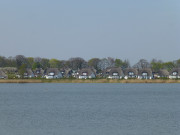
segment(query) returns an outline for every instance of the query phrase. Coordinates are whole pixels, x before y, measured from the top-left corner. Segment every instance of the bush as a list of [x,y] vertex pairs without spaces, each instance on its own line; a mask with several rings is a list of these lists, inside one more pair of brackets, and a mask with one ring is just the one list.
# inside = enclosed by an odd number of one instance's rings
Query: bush
[[18,77],[14,74],[8,74],[8,79],[16,79]]

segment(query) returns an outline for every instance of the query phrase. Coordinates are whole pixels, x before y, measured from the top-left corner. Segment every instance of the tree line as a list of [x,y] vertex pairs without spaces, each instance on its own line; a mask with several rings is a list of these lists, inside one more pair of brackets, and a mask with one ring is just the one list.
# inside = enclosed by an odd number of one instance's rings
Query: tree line
[[67,60],[50,59],[37,57],[26,57],[22,55],[17,55],[14,57],[8,57],[0,56],[0,67],[16,67],[17,69],[28,68],[34,69],[39,68],[45,69],[50,68],[60,68],[58,69],[65,68],[69,68],[75,70],[76,70],[89,67],[92,68],[96,69],[97,71],[101,71],[109,67],[120,67],[123,69],[132,67],[133,68],[143,69],[144,68],[150,68],[155,72],[159,70],[160,69],[166,69],[169,71],[173,69],[174,68],[179,68],[180,66],[180,59],[172,61],[164,62],[162,60],[152,59],[150,62],[144,59],[140,59],[136,64],[131,66],[129,62],[129,60],[124,60],[116,58],[112,58],[110,57],[101,59],[97,58],[93,58],[87,61],[82,58],[78,57],[71,58]]

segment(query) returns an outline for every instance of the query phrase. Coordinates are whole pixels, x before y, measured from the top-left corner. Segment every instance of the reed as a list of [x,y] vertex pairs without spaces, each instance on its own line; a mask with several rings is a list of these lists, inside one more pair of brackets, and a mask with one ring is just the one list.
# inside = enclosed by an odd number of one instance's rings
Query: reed
[[0,80],[0,83],[42,83],[42,80],[32,79],[9,79],[5,80]]
[[1,78],[0,83],[180,83],[180,80],[165,80],[161,79],[149,80],[144,80],[132,79],[126,80],[110,79],[51,79],[53,80],[49,79],[50,80],[46,79],[2,79]]

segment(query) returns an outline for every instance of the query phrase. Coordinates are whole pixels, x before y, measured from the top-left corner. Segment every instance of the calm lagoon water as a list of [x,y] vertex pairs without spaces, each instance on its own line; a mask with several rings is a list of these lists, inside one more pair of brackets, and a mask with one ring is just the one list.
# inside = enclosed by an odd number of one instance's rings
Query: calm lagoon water
[[180,84],[0,84],[0,135],[180,135]]

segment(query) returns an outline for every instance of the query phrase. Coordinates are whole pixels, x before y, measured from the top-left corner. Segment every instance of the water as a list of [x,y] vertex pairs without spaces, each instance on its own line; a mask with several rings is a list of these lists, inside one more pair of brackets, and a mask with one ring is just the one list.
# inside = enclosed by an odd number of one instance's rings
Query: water
[[0,135],[180,135],[180,84],[0,84]]

